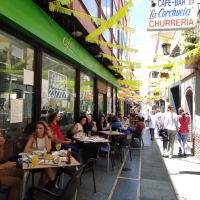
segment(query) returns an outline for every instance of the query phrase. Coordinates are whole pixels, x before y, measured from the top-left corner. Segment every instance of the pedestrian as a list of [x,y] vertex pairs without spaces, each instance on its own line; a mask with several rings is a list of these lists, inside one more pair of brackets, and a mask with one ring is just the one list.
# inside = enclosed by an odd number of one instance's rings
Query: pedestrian
[[156,115],[155,113],[156,118],[156,122],[157,134],[159,137],[159,131],[162,127],[162,112],[161,114],[160,109],[156,109]]
[[156,121],[155,110],[151,110],[149,115],[148,116],[149,125],[147,126],[149,126],[150,134],[151,137],[150,140],[154,140],[154,133],[156,126]]
[[185,113],[183,108],[179,108],[178,111],[179,113],[178,118],[180,125],[179,134],[177,136],[178,141],[179,145],[179,150],[178,155],[181,156],[182,154],[182,150],[183,148],[183,153],[184,157],[186,157],[187,149],[187,141],[189,130],[190,120],[191,122],[190,116]]
[[173,157],[173,153],[175,138],[177,134],[177,132],[179,128],[178,117],[176,113],[174,111],[173,113],[173,108],[170,104],[167,108],[167,112],[164,115],[164,127],[167,131],[169,139],[167,146],[167,150],[169,155],[169,158],[172,158]]

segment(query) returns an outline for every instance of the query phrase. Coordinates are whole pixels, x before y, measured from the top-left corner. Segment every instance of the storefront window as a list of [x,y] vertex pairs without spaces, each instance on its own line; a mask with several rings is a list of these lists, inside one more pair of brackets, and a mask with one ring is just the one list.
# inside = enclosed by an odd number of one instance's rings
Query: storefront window
[[91,1],[86,0],[82,0],[85,6],[90,14],[91,15],[95,17],[98,17],[98,7],[96,1],[97,0],[89,0]]
[[112,112],[112,107],[111,109],[112,102],[111,104],[112,100],[111,93],[111,88],[109,85],[107,88],[107,113],[111,114],[110,113]]
[[110,13],[111,9],[110,0],[101,0],[101,6],[102,10],[106,17],[106,19],[109,19],[111,14]]
[[106,31],[102,32],[102,34],[104,38],[107,42],[111,42],[111,34],[109,30],[104,30]]
[[83,73],[81,73],[80,76],[80,115],[93,114],[94,108],[94,79],[87,75]]
[[17,139],[24,133],[30,133],[34,130],[33,123],[33,111],[32,113],[34,86],[33,78],[34,64],[34,48],[22,41],[0,30],[0,88],[0,130],[3,134],[6,139]]
[[41,98],[42,96],[41,115],[41,119],[49,123],[49,115],[54,112],[58,112],[60,114],[61,118],[60,122],[60,126],[63,127],[74,123],[74,114],[75,92],[75,69],[61,61],[45,53],[43,53],[42,66],[42,93]]
[[[117,48],[113,48],[113,54],[114,54],[117,59],[118,57],[118,49]],[[116,44],[115,40],[114,42],[113,40],[113,44]]]
[[99,116],[104,113],[104,94],[98,93],[98,116]]
[[116,88],[113,88],[113,113],[116,114],[117,114],[116,111]]

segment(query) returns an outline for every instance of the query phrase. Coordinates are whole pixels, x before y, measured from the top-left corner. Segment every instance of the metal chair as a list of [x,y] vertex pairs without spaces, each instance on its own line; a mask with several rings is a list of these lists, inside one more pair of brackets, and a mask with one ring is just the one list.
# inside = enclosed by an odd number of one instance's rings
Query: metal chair
[[119,141],[120,144],[119,149],[121,158],[121,162],[123,161],[124,153],[124,149],[128,147],[130,156],[130,160],[132,161],[132,159],[130,145],[132,141],[132,134],[126,134],[128,135],[124,135],[123,138],[122,137]]
[[133,144],[133,139],[136,138],[139,140],[140,148],[141,146],[141,142],[144,147],[143,137],[143,133],[144,135],[145,128],[143,128],[140,134],[141,135],[137,135],[133,133],[132,142]]
[[[113,172],[114,170],[115,162],[114,157],[116,146],[116,142],[117,141],[113,142],[112,143],[110,146],[110,156],[112,167]],[[102,152],[104,154],[108,154],[108,147],[104,145],[103,144],[100,148],[100,152]]]
[[[71,200],[75,197],[77,189],[78,186],[81,178],[81,175],[84,169],[85,165],[83,165],[80,169],[73,174],[70,172],[68,168],[60,168],[57,172],[55,180],[47,182],[47,183],[43,188],[37,187],[34,186],[29,188],[27,192],[27,198],[22,199],[25,200],[42,200],[46,199],[51,200]],[[61,175],[63,173],[68,175],[71,177],[64,189],[62,189],[55,187],[56,184],[58,179]]]
[[[82,149],[80,153],[78,153],[72,152],[72,156],[77,160],[79,161],[81,165],[80,166],[84,165],[85,166],[81,175],[80,182],[80,186],[82,183],[81,178],[82,180],[82,175],[88,172],[92,172],[93,176],[94,192],[96,193],[95,175],[94,174],[94,166],[96,162],[96,160],[98,156],[99,149],[99,145],[94,143],[86,143],[85,145],[84,143],[84,148]],[[74,168],[70,168],[71,173],[73,173],[77,170]]]

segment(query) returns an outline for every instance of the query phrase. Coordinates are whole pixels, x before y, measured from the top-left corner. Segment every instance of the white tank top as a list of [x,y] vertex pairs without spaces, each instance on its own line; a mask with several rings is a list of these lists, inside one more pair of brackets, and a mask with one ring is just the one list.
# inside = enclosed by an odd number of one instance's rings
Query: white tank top
[[[45,138],[44,137],[42,138],[35,138],[37,139],[38,149],[39,150],[41,150],[46,151],[45,142]],[[37,149],[36,144],[36,142],[33,142],[31,148],[36,149]]]
[[83,136],[83,126],[79,123],[77,123],[78,127],[77,131],[78,130],[82,130],[82,132],[79,132],[75,134],[75,137],[79,137]]

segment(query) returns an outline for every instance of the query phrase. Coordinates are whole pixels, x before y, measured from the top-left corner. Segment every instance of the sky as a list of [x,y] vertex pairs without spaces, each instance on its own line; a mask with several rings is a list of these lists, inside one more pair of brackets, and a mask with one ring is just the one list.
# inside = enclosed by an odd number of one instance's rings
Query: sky
[[[130,41],[130,46],[131,48],[135,48],[142,52],[145,52],[145,50],[148,50],[148,52],[155,52],[155,48],[156,40],[151,38],[150,34],[154,32],[148,32],[146,31],[147,27],[147,12],[148,0],[134,0],[134,6],[130,8],[130,13],[129,11],[130,19],[130,27],[132,28],[136,28],[137,33],[135,34],[131,34]],[[131,61],[140,62],[153,62],[153,56],[152,54],[148,54],[142,53],[140,54],[132,54],[131,57]]]

